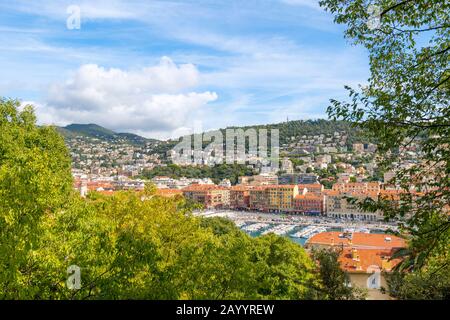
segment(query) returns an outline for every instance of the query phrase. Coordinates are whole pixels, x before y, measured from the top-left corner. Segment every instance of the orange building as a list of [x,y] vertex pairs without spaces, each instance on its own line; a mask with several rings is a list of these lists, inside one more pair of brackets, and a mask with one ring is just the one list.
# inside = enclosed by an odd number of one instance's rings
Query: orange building
[[271,185],[267,187],[267,193],[269,202],[268,205],[269,211],[280,212],[292,212],[294,209],[294,198],[299,194],[299,190],[297,185]]
[[182,189],[183,195],[187,198],[199,203],[203,204],[207,208],[228,208],[230,204],[230,192],[227,188],[214,185],[192,185]]
[[391,272],[395,266],[402,261],[399,259],[391,259],[391,258],[395,251],[394,249],[389,250],[377,249],[366,249],[344,248],[339,257],[340,266],[349,276],[350,281],[353,286],[366,289],[368,294],[367,299],[372,300],[387,300],[392,298],[388,294],[384,293],[379,289],[383,288],[387,288],[387,283],[385,278],[385,274]]
[[249,186],[238,185],[230,188],[230,208],[237,209],[248,209],[250,206],[250,190],[253,188]]
[[251,210],[262,211],[268,211],[269,206],[267,186],[258,186],[251,189],[250,188],[249,195],[250,195],[249,200],[249,206]]
[[382,287],[386,288],[387,284],[383,273],[390,273],[396,265],[402,261],[399,259],[391,259],[393,255],[398,249],[406,247],[406,241],[399,237],[391,235],[359,233],[345,234],[338,232],[326,232],[315,235],[308,240],[306,244],[307,249],[333,248],[340,250],[339,261],[341,269],[347,272],[349,276],[351,284],[358,287],[367,289],[368,295],[368,299],[391,299],[388,295],[380,291]]
[[299,213],[306,214],[322,215],[324,213],[325,205],[325,196],[320,194],[308,193],[304,193],[306,194],[301,194],[297,195],[294,199],[294,211]]
[[183,193],[181,190],[177,189],[158,189],[156,193],[156,195],[164,197],[168,197],[169,198],[174,197],[178,195],[183,195]]
[[322,184],[318,183],[314,184],[298,184],[299,191],[301,194],[303,190],[306,189],[308,193],[312,193],[317,195],[321,195],[322,194],[324,190],[324,186]]

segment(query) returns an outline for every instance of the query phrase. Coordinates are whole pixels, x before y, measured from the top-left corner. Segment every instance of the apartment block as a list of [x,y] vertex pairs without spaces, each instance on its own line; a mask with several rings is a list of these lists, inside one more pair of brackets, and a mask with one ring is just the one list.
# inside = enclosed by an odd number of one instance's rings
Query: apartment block
[[230,192],[227,188],[221,187],[214,185],[192,185],[183,189],[183,195],[187,198],[196,202],[203,204],[207,209],[224,208],[228,208],[230,204]]
[[268,186],[267,191],[269,199],[269,211],[280,212],[278,211],[285,212],[294,211],[294,199],[299,193],[298,185],[275,185],[273,186]]
[[367,193],[376,193],[380,192],[381,188],[381,183],[379,182],[357,182],[353,183],[337,183],[333,185],[332,190],[335,191],[342,193],[351,193],[355,192],[362,193],[366,192]]
[[[379,193],[375,192],[364,192],[360,193],[354,192],[341,193],[337,191],[331,191],[327,192],[326,205],[326,215],[331,217],[348,219],[371,220],[369,221],[381,220],[383,217],[382,213],[378,211],[376,212],[365,212],[360,209],[357,203],[363,201],[367,198],[370,198],[376,201]],[[355,199],[356,203],[349,201],[350,198]]]
[[249,195],[249,206],[251,210],[262,211],[267,211],[269,207],[268,194],[268,187],[264,186],[258,186],[251,189],[250,188]]
[[325,195],[319,195],[312,193],[301,194],[297,195],[294,199],[293,208],[295,212],[304,214],[313,215],[323,215],[325,211]]
[[230,208],[237,209],[248,209],[250,206],[250,192],[252,188],[251,186],[245,186],[237,185],[239,186],[234,186],[230,188]]

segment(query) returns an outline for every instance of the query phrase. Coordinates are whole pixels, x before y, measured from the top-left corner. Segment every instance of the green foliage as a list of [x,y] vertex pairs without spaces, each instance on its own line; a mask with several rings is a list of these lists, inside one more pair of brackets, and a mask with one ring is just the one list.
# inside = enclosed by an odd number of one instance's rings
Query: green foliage
[[[344,121],[333,121],[322,119],[317,120],[298,120],[273,124],[238,127],[231,127],[220,129],[225,141],[226,133],[226,129],[242,129],[245,131],[249,129],[255,129],[258,133],[260,129],[264,129],[268,130],[275,129],[279,129],[279,142],[281,146],[292,142],[291,137],[297,138],[297,139],[305,135],[317,135],[322,134],[331,135],[335,132],[344,132],[347,136],[347,146],[350,147],[355,142],[373,142],[376,140],[367,138],[363,129],[352,126],[351,123]],[[174,148],[179,141],[171,140],[170,141],[164,142],[153,148],[153,152],[157,153],[164,157],[166,156],[168,151]],[[270,138],[268,143],[269,153],[270,151]],[[209,143],[203,143],[204,148]]]
[[328,111],[331,118],[348,121],[366,129],[371,136],[378,138],[378,150],[380,157],[380,167],[384,170],[396,168],[402,150],[413,146],[420,150],[413,166],[399,169],[393,182],[403,190],[400,201],[381,201],[364,209],[383,210],[387,219],[401,219],[403,231],[411,237],[409,250],[405,251],[403,269],[413,273],[395,278],[406,281],[404,285],[396,285],[399,289],[392,292],[402,298],[413,297],[429,298],[442,296],[441,291],[449,283],[443,275],[441,284],[431,275],[432,269],[440,269],[445,275],[450,273],[448,257],[450,230],[448,207],[450,200],[450,44],[450,3],[446,1],[416,0],[382,0],[377,2],[380,8],[380,25],[375,28],[368,28],[369,12],[366,1],[321,0],[321,5],[335,15],[335,22],[347,24],[346,37],[365,47],[369,54],[371,75],[367,86],[358,89],[348,88],[350,101],[333,101]]
[[[49,216],[42,220],[40,226],[43,231],[40,240],[24,270],[32,269],[25,282],[16,284],[11,290],[1,292],[6,298],[58,299],[304,299],[313,294],[311,287],[305,285],[315,280],[312,262],[301,247],[283,238],[272,236],[259,239],[252,238],[235,227],[230,221],[218,220],[206,220],[193,217],[183,198],[169,199],[147,193],[121,192],[113,196],[104,196],[93,192],[87,201],[74,199],[69,209],[55,217]],[[66,270],[69,265],[81,266],[81,290],[71,291],[65,288]]]
[[[443,257],[429,258],[428,267],[413,273],[397,271],[391,274],[386,274],[387,284],[388,282],[388,292],[395,297],[401,299],[423,300],[426,299],[438,300],[439,299],[446,300],[450,299],[450,273],[448,267],[442,267],[443,263],[437,260]],[[445,263],[449,264],[449,259],[447,256]]]
[[225,179],[229,179],[232,184],[237,184],[239,176],[251,176],[256,173],[245,165],[235,164],[223,164],[211,166],[180,166],[173,164],[171,164],[164,167],[156,167],[143,173],[143,177],[151,179],[157,176],[167,176],[173,178],[178,178],[182,177],[191,178],[211,178],[216,183],[220,183],[221,180]]
[[361,289],[349,286],[350,282],[348,274],[340,268],[340,265],[338,260],[340,252],[336,250],[321,249],[313,251],[313,258],[318,262],[318,272],[320,280],[320,288],[319,292],[321,293],[323,299],[338,300],[355,300],[364,299],[367,293]]
[[[253,239],[227,220],[198,218],[191,214],[193,206],[182,197],[169,198],[158,196],[153,185],[148,185],[142,192],[124,191],[108,196],[93,192],[85,200],[73,191],[69,155],[62,139],[53,128],[36,126],[31,106],[19,111],[19,101],[1,100],[0,105],[0,266],[0,299],[303,299],[314,297],[318,279],[314,272],[314,264],[302,247],[286,239],[273,235]],[[66,285],[68,267],[74,265],[81,267],[81,289],[70,290]]]
[[152,139],[148,139],[135,134],[127,133],[118,133],[95,124],[72,124],[65,127],[57,127],[58,132],[66,138],[73,138],[77,136],[89,137],[90,138],[95,138],[107,141],[113,141],[122,140],[127,143],[131,145],[144,145],[148,143],[153,143],[158,142],[158,140]]
[[292,158],[292,157],[288,159],[292,162],[294,168],[297,168],[295,167],[300,166],[304,164],[304,161],[302,159]]
[[38,128],[35,124],[35,117],[31,106],[26,106],[19,112],[19,101],[0,99],[0,270],[0,282],[3,288],[0,296],[14,292],[15,296],[22,297],[18,286],[26,287],[29,275],[32,271],[30,262],[33,258],[34,251],[40,240],[42,233],[39,223],[44,217],[64,208],[67,197],[71,195],[72,181],[70,170],[70,160],[63,140],[52,127]]

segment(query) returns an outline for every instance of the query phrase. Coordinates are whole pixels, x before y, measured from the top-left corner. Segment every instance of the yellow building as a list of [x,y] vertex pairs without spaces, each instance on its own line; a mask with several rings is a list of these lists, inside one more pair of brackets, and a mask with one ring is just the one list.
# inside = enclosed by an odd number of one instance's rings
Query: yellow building
[[271,185],[273,186],[268,186],[267,191],[269,203],[268,204],[268,210],[276,212],[288,212],[294,210],[294,199],[299,193],[298,185]]
[[372,193],[376,193],[380,192],[381,188],[381,186],[380,182],[357,182],[353,183],[337,183],[333,185],[332,190],[335,191],[342,193],[353,192],[357,192],[361,193],[365,192]]

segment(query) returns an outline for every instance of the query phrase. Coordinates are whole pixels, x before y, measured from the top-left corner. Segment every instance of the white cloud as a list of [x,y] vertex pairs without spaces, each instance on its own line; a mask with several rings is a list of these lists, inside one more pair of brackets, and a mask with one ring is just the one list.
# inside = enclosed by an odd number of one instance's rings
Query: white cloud
[[196,92],[191,90],[198,84],[199,73],[196,67],[191,64],[176,65],[170,58],[163,57],[158,65],[135,70],[107,69],[94,64],[82,65],[66,82],[59,84],[54,84],[50,87],[46,103],[37,107],[37,113],[41,122],[45,123],[66,124],[71,122],[88,123],[96,123],[117,131],[140,132],[146,132],[149,136],[153,132],[163,137],[164,132],[169,132],[190,124],[202,107],[218,98],[217,94],[213,92]]
[[[42,102],[37,108],[40,121],[46,123],[66,124],[74,122],[87,123],[94,122],[119,131],[127,131],[151,137],[177,136],[193,127],[194,120],[203,120],[206,129],[249,123],[267,123],[287,118],[314,117],[322,115],[330,97],[338,97],[343,91],[343,85],[357,83],[366,78],[367,64],[363,50],[345,47],[339,29],[332,23],[332,16],[319,9],[318,0],[239,1],[233,0],[223,2],[199,1],[175,1],[101,0],[94,2],[85,0],[37,1],[18,0],[13,2],[0,2],[0,11],[37,16],[37,19],[15,19],[17,25],[8,26],[0,37],[2,56],[0,60],[4,80],[0,80],[0,89],[11,95]],[[65,30],[66,7],[72,3],[81,7],[82,22],[81,31]],[[202,72],[191,64],[177,66],[170,59],[150,68],[135,68],[153,63],[162,55],[168,55],[176,61],[194,63]],[[217,95],[208,91],[218,91],[221,99],[212,106],[207,103],[217,99]],[[46,96],[49,83],[55,83]],[[67,70],[77,69],[68,77]],[[112,70],[101,66],[116,66]]]

